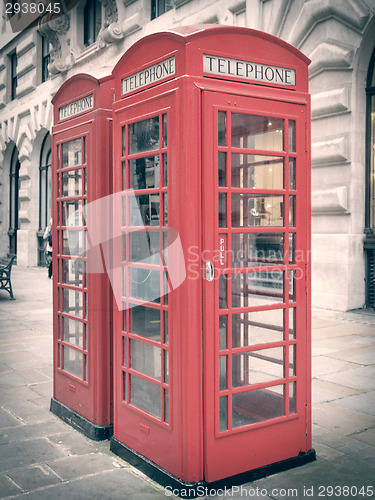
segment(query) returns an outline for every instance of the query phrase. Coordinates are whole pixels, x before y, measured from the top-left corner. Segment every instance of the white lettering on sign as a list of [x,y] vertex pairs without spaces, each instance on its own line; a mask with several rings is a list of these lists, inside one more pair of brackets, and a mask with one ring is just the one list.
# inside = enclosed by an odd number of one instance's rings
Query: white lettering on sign
[[94,108],[94,102],[93,93],[87,96],[77,100],[67,105],[63,106],[59,108],[59,120],[72,117],[82,112]]
[[296,71],[293,69],[273,66],[252,62],[228,58],[204,54],[203,55],[203,72],[208,74],[228,76],[231,77],[264,82],[281,84],[282,85],[294,86],[296,83]]
[[153,83],[157,82],[175,74],[175,56],[148,67],[143,70],[133,74],[127,77],[122,79],[122,95],[126,94],[139,89]]
[[224,266],[225,264],[225,241],[223,237],[221,237],[220,240],[220,266]]

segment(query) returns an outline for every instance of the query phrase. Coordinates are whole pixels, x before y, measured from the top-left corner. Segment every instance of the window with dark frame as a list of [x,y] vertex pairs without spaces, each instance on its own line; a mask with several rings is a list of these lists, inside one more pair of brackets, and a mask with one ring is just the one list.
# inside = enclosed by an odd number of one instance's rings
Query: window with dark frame
[[84,45],[87,46],[92,45],[96,41],[101,28],[102,19],[101,10],[101,4],[99,0],[88,0],[84,8]]
[[16,99],[17,87],[17,55],[15,51],[13,53],[9,55],[10,59],[10,73],[11,77],[10,86],[10,100],[14,100]]
[[49,76],[48,65],[50,61],[50,47],[49,40],[45,37],[41,35],[41,39],[42,59],[42,83],[48,80]]
[[170,10],[174,8],[174,0],[151,0],[151,20],[156,18],[160,16]]

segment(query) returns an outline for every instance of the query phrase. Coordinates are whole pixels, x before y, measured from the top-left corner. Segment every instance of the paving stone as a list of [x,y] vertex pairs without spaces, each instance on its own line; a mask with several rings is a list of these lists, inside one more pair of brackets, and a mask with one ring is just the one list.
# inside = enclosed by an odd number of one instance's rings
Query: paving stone
[[312,358],[312,371],[313,377],[321,377],[321,375],[330,374],[357,368],[358,365],[344,361],[325,356],[318,356]]
[[375,390],[375,367],[373,364],[372,366],[356,367],[358,368],[343,371],[336,373],[325,374],[319,375],[319,378],[342,385],[363,391]]
[[373,416],[375,417],[375,391],[372,391],[364,393],[347,397],[337,402],[337,404],[346,408],[352,409],[358,412]]
[[340,434],[348,435],[365,430],[375,425],[375,418],[357,413],[341,407],[334,403],[324,403],[322,404],[315,405],[312,414],[312,419],[314,423],[322,427],[324,427]]
[[371,427],[373,428],[367,429],[359,433],[357,433],[351,436],[354,439],[356,439],[366,443],[370,444],[375,447],[375,427]]
[[[26,423],[30,423],[42,422],[55,419],[54,415],[47,409],[41,407],[34,402],[29,400],[29,401],[10,403],[6,405],[7,410]],[[34,396],[37,396],[34,392]]]
[[51,462],[48,462],[49,467],[56,472],[59,476],[65,480],[70,480],[70,479],[97,473],[108,470],[112,470],[119,466],[119,463],[114,456],[112,457],[105,454],[97,453],[91,453],[84,455],[78,455]]
[[370,365],[374,363],[375,357],[375,346],[371,345],[371,344],[364,347],[359,348],[354,346],[348,350],[344,350],[337,352],[331,354],[330,357],[337,359],[344,360],[349,362],[356,363],[363,365]]
[[51,460],[62,458],[64,454],[58,447],[45,438],[39,438],[26,441],[0,445],[0,471],[6,471],[15,469],[20,467],[24,467],[32,464],[41,463]]
[[359,394],[358,390],[349,388],[336,384],[322,380],[314,378],[312,381],[312,400],[313,404],[325,402],[334,401],[340,400],[354,394]]
[[7,473],[7,476],[11,478],[15,483],[25,491],[31,491],[41,487],[53,484],[60,483],[61,479],[47,466],[44,464],[39,464],[27,467],[14,470]]
[[82,455],[94,452],[95,451],[94,442],[90,440],[84,436],[78,433],[73,434],[70,430],[66,430],[66,432],[58,434],[51,436],[49,436],[49,440],[59,446],[66,454],[71,455]]
[[0,431],[0,444],[19,442],[42,437],[48,437],[51,441],[50,437],[56,434],[60,434],[67,431],[68,425],[63,422],[56,417],[54,420],[46,422],[28,425],[17,423],[20,424],[15,427],[2,428]]
[[18,419],[3,408],[0,408],[0,429],[4,429],[4,428],[17,426],[21,425],[21,423],[19,419]]
[[16,495],[22,491],[18,486],[11,481],[9,477],[8,477],[4,474],[0,474],[0,498],[4,498],[10,496]]

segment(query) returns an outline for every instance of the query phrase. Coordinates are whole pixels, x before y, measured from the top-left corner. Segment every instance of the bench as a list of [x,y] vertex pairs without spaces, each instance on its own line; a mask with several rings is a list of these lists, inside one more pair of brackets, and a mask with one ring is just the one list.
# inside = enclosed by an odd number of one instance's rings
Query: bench
[[6,290],[10,295],[10,300],[15,300],[13,294],[11,283],[11,272],[12,266],[16,256],[9,258],[0,258],[0,289]]

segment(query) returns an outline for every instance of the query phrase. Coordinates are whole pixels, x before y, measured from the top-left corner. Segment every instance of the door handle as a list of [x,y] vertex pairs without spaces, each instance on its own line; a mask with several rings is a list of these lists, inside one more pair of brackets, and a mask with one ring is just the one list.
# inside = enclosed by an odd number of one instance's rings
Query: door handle
[[214,278],[214,267],[212,263],[213,262],[207,261],[206,264],[206,279],[208,282],[212,282]]

